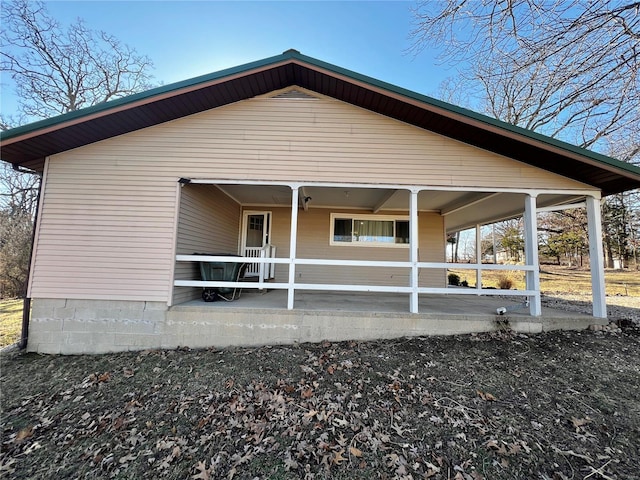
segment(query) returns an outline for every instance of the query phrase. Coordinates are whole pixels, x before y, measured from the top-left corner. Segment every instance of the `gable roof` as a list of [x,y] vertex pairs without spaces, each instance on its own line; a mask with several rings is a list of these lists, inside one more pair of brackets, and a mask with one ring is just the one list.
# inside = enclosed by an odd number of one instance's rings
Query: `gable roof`
[[54,154],[126,133],[295,85],[449,137],[597,187],[606,195],[640,187],[640,168],[582,148],[383,82],[301,54],[295,50],[289,50],[280,55],[150,90],[9,130],[0,133],[1,159],[33,170],[42,170],[45,156]]

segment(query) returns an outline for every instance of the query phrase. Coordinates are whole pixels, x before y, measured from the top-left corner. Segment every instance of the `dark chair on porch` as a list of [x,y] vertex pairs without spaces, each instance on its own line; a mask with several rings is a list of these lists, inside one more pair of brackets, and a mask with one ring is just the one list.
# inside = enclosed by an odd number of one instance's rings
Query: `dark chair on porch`
[[[215,262],[199,261],[201,277],[202,281],[218,281],[239,282],[244,276],[247,267],[247,263],[230,262],[219,261]],[[205,287],[202,293],[202,297],[205,302],[211,302],[220,299],[227,301],[232,301],[239,298],[243,288],[235,287],[215,287],[213,288]],[[203,255],[233,257],[238,257],[238,255],[232,254],[209,253],[207,254],[195,253],[195,255]]]

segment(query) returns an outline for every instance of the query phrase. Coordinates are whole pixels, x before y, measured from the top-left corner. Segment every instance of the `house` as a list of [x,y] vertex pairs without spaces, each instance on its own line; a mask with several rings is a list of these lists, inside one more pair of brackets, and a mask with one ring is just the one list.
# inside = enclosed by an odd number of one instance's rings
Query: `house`
[[[551,325],[541,309],[537,250],[536,211],[585,204],[588,210],[594,308],[592,318],[562,320],[580,325],[606,321],[599,201],[603,196],[640,187],[639,168],[311,58],[291,49],[281,55],[148,91],[1,133],[2,160],[43,174],[28,291],[32,308],[26,336],[28,350],[49,353],[81,353],[182,346],[196,347],[373,338],[492,329],[496,309],[472,303],[493,294],[527,300],[528,310],[510,318],[515,329],[537,332]],[[490,266],[520,271],[528,281],[525,291],[447,288],[446,236],[452,232],[520,215],[525,216],[525,265]],[[202,281],[198,262],[246,263],[248,282],[235,279]],[[203,288],[244,287],[240,301],[206,303],[201,300]],[[486,266],[478,262],[459,266],[480,278]],[[429,314],[429,304],[446,305],[443,314]]]

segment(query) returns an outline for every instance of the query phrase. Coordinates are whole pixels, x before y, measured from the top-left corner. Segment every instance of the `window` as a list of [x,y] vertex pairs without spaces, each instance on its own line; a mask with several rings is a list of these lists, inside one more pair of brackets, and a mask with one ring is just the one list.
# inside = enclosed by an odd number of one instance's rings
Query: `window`
[[389,246],[407,246],[409,242],[409,222],[408,217],[379,215],[360,215],[354,216],[342,214],[331,214],[331,234],[330,245]]
[[258,230],[262,231],[263,229],[264,216],[262,215],[250,215],[249,218],[249,229],[252,230]]

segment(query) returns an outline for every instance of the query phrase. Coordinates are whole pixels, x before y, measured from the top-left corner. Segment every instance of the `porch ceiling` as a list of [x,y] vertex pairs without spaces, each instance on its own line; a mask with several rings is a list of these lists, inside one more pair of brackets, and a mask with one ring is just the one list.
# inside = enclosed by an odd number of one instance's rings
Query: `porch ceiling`
[[[422,212],[435,212],[445,216],[445,227],[448,233],[473,227],[477,224],[486,224],[523,215],[525,193],[445,191],[421,191],[418,196],[418,210]],[[300,189],[300,209],[305,198],[309,198],[307,208],[325,208],[339,210],[360,210],[364,213],[378,213],[391,212],[408,214],[410,197],[408,190],[398,190],[386,188],[327,187],[305,186]],[[292,191],[288,186],[268,185],[239,185],[232,184],[217,186],[224,192],[245,207],[290,207]],[[538,197],[537,207],[543,207],[573,203],[583,200],[582,196],[554,194],[545,194]]]

